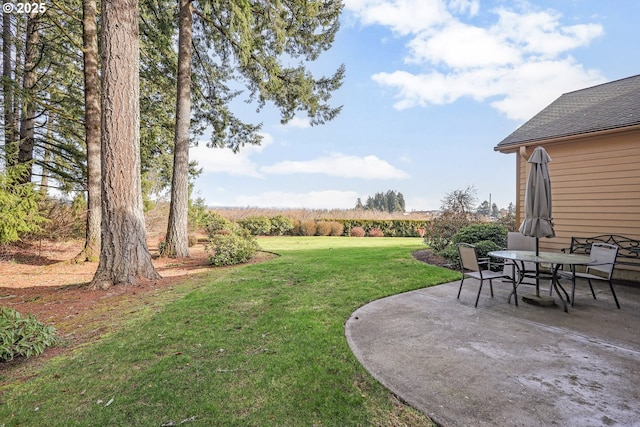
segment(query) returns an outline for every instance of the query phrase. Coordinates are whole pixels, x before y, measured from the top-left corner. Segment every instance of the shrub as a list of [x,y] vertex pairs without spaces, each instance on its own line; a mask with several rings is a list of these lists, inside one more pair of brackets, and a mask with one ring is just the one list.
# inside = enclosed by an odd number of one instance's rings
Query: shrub
[[331,233],[332,227],[330,222],[324,221],[322,221],[317,223],[317,227],[316,234],[320,236],[327,236],[331,235]]
[[446,213],[439,216],[426,225],[424,237],[424,243],[431,248],[437,253],[443,252],[450,244],[454,235],[462,228],[470,224],[469,219],[463,215],[455,215],[450,213]]
[[479,257],[484,258],[482,257],[487,257],[489,252],[503,249],[503,247],[490,240],[484,240],[475,243],[476,251]]
[[223,230],[230,230],[232,227],[232,222],[225,218],[221,215],[215,212],[207,212],[203,217],[201,221],[205,230],[209,236],[211,236]]
[[224,266],[233,265],[245,262],[252,258],[255,253],[259,248],[257,241],[252,235],[228,234],[216,234],[210,238],[210,242],[206,247],[206,251],[211,253],[209,256],[209,264],[216,266]]
[[370,237],[384,237],[384,233],[378,228],[373,228],[369,230],[370,231],[366,234]]
[[302,235],[301,226],[301,220],[296,219],[292,221],[293,223],[293,227],[290,232],[290,234],[294,236],[298,236]]
[[265,216],[251,216],[246,218],[245,218],[238,221],[238,224],[245,229],[251,234],[255,236],[262,235],[269,235],[271,231],[271,223],[270,219]]
[[304,220],[306,221],[301,221],[300,226],[300,235],[305,236],[314,236],[316,233],[317,229],[316,222],[313,220]]
[[192,230],[198,229],[204,227],[209,212],[208,212],[205,199],[201,198],[197,198],[195,201],[189,198],[188,203],[188,219],[189,229]]
[[289,218],[282,215],[278,215],[270,218],[271,228],[271,235],[275,235],[280,236],[284,235],[290,232],[294,228],[293,221]]
[[476,250],[479,257],[486,257],[488,252],[501,249],[506,246],[507,228],[499,224],[486,223],[474,224],[461,228],[451,239],[451,244],[443,251],[439,254],[450,261],[457,262],[458,255],[456,243],[467,243],[476,246]]
[[47,347],[54,345],[57,341],[55,334],[56,330],[51,326],[46,326],[41,323],[32,315],[23,316],[18,312],[9,308],[0,307],[0,361],[7,361],[12,359],[17,356],[24,356],[28,358],[43,353]]
[[365,235],[365,230],[361,227],[352,227],[350,231],[350,236],[357,237],[364,237]]
[[0,244],[9,243],[20,240],[20,235],[24,233],[33,233],[41,230],[40,224],[47,220],[40,214],[38,203],[40,197],[39,193],[35,191],[33,184],[19,184],[22,174],[26,173],[26,165],[21,165],[7,168],[5,172],[0,174]]
[[46,198],[39,203],[39,210],[41,215],[48,219],[36,234],[43,238],[54,240],[67,240],[77,238],[84,238],[86,231],[86,203],[83,195],[78,195],[70,204],[68,201],[52,198]]
[[452,238],[452,244],[465,243],[474,244],[483,241],[492,241],[497,245],[498,249],[506,247],[507,241],[507,229],[504,225],[489,223],[483,223],[479,224],[474,224],[461,228]]
[[340,223],[336,221],[330,221],[329,223],[331,227],[331,230],[330,235],[333,236],[342,236],[344,232],[344,226]]

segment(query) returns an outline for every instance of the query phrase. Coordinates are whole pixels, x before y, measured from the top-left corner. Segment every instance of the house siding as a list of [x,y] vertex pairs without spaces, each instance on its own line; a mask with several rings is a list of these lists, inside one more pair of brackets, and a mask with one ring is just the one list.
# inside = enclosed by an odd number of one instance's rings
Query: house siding
[[[640,240],[640,130],[629,132],[619,132],[606,135],[582,136],[578,139],[559,141],[546,141],[539,144],[545,148],[552,160],[549,166],[552,189],[553,215],[556,234],[556,238],[540,240],[540,249],[554,251],[569,247],[572,236],[586,237],[604,234],[617,234]],[[524,201],[528,167],[527,156],[531,154],[536,145],[529,145],[523,155],[517,154],[517,220],[519,225],[524,217]],[[616,269],[640,270],[640,268],[621,266]]]

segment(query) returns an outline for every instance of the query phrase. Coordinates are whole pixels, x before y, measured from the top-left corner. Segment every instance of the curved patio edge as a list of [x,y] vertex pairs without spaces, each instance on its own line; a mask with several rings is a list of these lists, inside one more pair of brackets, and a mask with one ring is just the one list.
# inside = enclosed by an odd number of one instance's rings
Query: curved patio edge
[[586,285],[576,290],[576,306],[565,313],[558,307],[544,308],[521,303],[519,308],[506,302],[511,286],[494,283],[494,298],[484,289],[477,309],[473,307],[478,284],[465,282],[460,299],[456,299],[459,281],[397,295],[374,301],[356,310],[345,324],[345,334],[352,352],[370,374],[392,392],[440,425],[449,426],[537,426],[550,424],[568,426],[603,425],[635,425],[640,419],[640,356],[640,288],[616,286],[623,309],[617,310],[607,289],[598,289],[598,299],[593,301]]

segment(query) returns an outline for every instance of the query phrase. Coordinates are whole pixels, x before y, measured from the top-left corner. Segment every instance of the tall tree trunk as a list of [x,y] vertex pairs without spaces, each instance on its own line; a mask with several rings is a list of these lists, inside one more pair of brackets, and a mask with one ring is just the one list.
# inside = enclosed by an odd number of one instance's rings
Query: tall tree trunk
[[84,60],[85,132],[87,156],[87,213],[85,245],[80,254],[75,257],[75,262],[94,261],[99,261],[101,242],[101,133],[100,85],[98,69],[97,13],[96,0],[83,0],[83,28]]
[[12,72],[12,50],[11,17],[11,13],[3,13],[3,74],[3,96],[4,106],[3,104],[4,114],[5,160],[7,165],[15,165],[17,161],[17,133],[14,124],[15,119],[14,116],[13,94],[14,92]]
[[120,284],[136,285],[141,279],[156,279],[160,278],[152,263],[146,240],[146,234],[143,210],[140,171],[139,49],[139,35],[138,31],[139,9],[137,0],[102,1],[102,124],[101,140],[102,160],[102,239],[99,265],[90,287],[104,289]]
[[188,236],[188,177],[189,155],[190,117],[191,103],[190,99],[191,87],[191,55],[192,33],[192,9],[191,0],[180,0],[177,87],[176,112],[173,171],[170,210],[165,249],[163,254],[172,257],[189,257]]
[[[18,156],[18,163],[22,164],[31,162],[33,158],[33,152],[35,141],[35,87],[38,78],[36,69],[38,57],[38,43],[39,39],[38,30],[39,18],[37,12],[32,12],[28,18],[27,25],[25,48],[25,62],[23,82],[23,91],[22,118],[20,124],[20,140]],[[31,165],[21,180],[24,183],[30,182],[32,177],[32,169]]]
[[[42,165],[42,172],[40,188],[39,189],[41,196],[46,196],[48,191],[49,175],[49,170],[48,166],[51,161],[52,157],[52,153],[48,145],[45,144]],[[47,124],[47,140],[50,141],[53,139],[53,129],[52,131],[53,123],[53,118],[50,114]]]

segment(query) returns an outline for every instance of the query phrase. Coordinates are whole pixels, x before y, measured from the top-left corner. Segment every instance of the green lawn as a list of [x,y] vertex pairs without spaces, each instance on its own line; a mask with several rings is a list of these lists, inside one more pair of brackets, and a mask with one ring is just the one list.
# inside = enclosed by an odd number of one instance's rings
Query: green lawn
[[261,248],[282,255],[267,262],[213,271],[190,292],[173,302],[168,302],[154,314],[139,315],[131,309],[129,321],[119,330],[66,356],[52,360],[25,382],[5,388],[0,398],[0,425],[13,426],[146,426],[177,425],[204,426],[369,426],[430,425],[427,418],[400,403],[368,374],[352,354],[344,336],[344,323],[358,307],[378,298],[458,279],[459,273],[417,262],[410,252],[424,248],[421,239],[405,238],[284,237],[260,239]]

